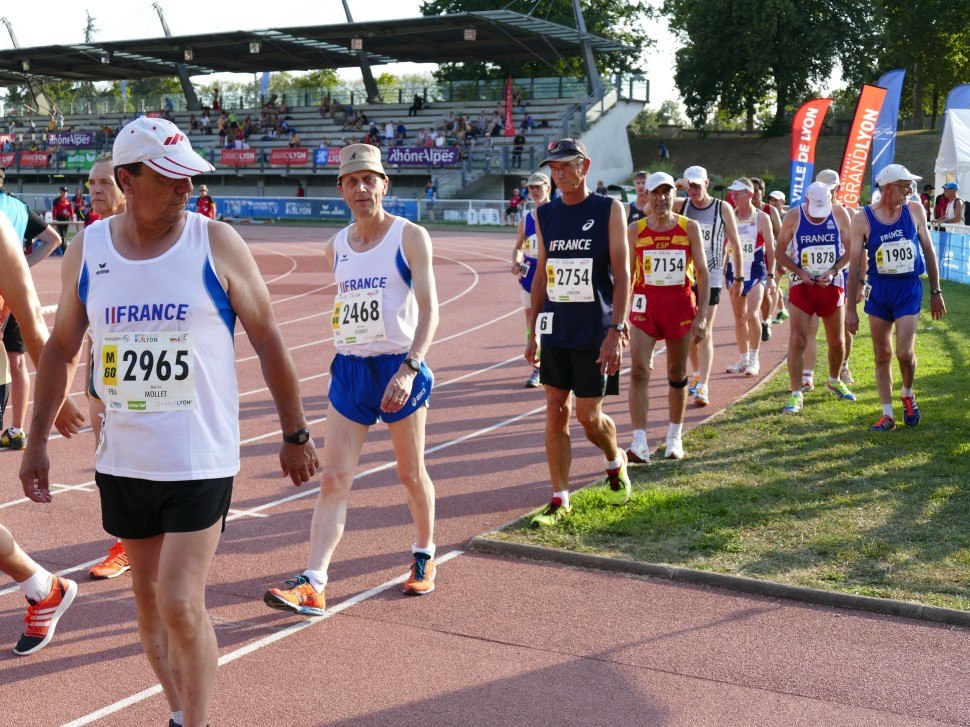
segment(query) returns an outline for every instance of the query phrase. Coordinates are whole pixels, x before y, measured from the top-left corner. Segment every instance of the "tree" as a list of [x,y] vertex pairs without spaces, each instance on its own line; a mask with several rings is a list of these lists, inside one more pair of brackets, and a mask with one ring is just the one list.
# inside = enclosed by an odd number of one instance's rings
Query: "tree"
[[[595,55],[595,61],[600,74],[641,73],[640,60],[644,51],[654,43],[643,30],[654,11],[646,3],[628,2],[624,0],[581,0],[581,7],[588,32],[610,38],[633,48],[629,53]],[[566,58],[549,59],[548,49],[537,49],[535,61],[492,63],[446,63],[441,65],[434,75],[439,80],[473,80],[486,79],[503,80],[510,75],[520,77],[530,76],[535,77],[561,76],[578,78],[586,75],[580,55]],[[527,14],[574,29],[576,24],[571,0],[513,0],[502,8]],[[492,10],[498,6],[493,0],[424,0],[420,9],[424,16]]]
[[688,115],[697,127],[704,128],[716,111],[724,112],[728,117],[744,115],[749,129],[753,127],[758,108],[774,94],[775,111],[768,132],[778,134],[786,133],[788,115],[813,88],[828,78],[837,59],[851,57],[865,47],[864,38],[872,15],[871,5],[860,0],[765,0],[759,3],[724,3],[719,0],[665,0],[663,8],[671,27],[684,43],[677,52],[675,80],[684,99]]

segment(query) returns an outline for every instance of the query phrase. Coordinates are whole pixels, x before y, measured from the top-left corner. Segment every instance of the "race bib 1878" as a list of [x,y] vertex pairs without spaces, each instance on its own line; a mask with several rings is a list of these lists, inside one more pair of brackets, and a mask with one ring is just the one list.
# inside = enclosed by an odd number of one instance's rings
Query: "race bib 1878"
[[196,409],[195,371],[194,353],[190,332],[170,332],[120,333],[107,334],[102,337],[100,371],[104,403],[108,409],[132,412],[185,411]]
[[836,252],[834,248],[829,246],[815,246],[802,249],[801,254],[801,267],[814,276],[822,275],[834,266],[837,260]]

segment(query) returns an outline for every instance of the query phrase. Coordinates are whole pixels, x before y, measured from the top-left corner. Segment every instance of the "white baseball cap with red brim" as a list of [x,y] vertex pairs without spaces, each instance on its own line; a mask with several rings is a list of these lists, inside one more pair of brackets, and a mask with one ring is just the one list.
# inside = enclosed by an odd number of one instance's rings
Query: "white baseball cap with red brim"
[[140,117],[127,124],[119,133],[114,142],[112,154],[112,163],[116,166],[140,162],[145,164],[160,174],[170,178],[185,178],[214,171],[215,167],[193,150],[187,138],[174,123],[158,118]]

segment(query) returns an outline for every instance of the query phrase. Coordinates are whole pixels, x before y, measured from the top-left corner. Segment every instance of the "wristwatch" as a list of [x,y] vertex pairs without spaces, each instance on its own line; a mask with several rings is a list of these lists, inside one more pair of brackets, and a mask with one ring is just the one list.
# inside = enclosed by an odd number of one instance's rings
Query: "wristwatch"
[[627,329],[626,323],[610,323],[609,328],[613,329],[621,333],[626,333]]
[[407,358],[403,361],[410,369],[416,373],[420,372],[421,366],[421,361],[416,358]]
[[768,279],[773,279],[775,278],[775,274],[770,272],[766,274]]
[[299,430],[294,433],[289,435],[285,434],[282,436],[284,442],[289,444],[302,445],[306,444],[310,438],[310,431],[305,428]]
[[931,288],[930,293],[931,297],[933,295],[939,295],[943,292],[941,288]]

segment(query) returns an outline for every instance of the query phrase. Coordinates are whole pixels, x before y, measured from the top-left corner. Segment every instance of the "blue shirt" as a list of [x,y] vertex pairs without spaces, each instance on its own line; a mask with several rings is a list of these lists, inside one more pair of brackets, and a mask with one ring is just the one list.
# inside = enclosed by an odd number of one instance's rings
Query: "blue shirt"
[[[926,270],[918,239],[918,232],[907,203],[904,203],[896,220],[891,223],[883,223],[875,216],[870,205],[863,207],[869,224],[869,233],[866,243],[866,252],[868,260],[867,277],[873,279],[917,278]],[[911,271],[900,273],[892,273],[887,270],[912,267]],[[880,266],[885,272],[880,273]],[[883,246],[882,253],[878,251]]]

